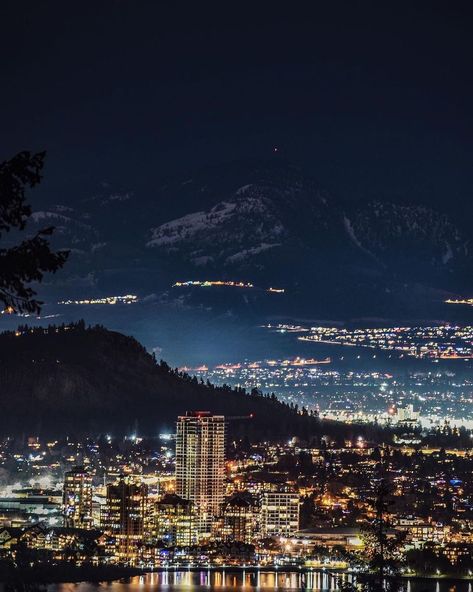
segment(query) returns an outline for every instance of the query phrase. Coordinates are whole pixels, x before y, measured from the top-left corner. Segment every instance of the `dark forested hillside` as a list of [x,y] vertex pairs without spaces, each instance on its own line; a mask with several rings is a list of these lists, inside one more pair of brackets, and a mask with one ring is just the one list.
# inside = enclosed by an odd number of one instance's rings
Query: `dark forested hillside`
[[[104,432],[125,433],[137,429],[143,434],[154,435],[163,429],[172,429],[177,416],[189,410],[201,409],[232,416],[254,416],[250,419],[230,421],[230,428],[234,433],[245,434],[252,438],[285,438],[292,436],[316,440],[326,435],[337,440],[355,437],[369,429],[322,421],[307,413],[300,413],[272,396],[254,392],[248,395],[244,390],[204,384],[197,379],[173,370],[164,362],[158,362],[134,339],[98,326],[87,328],[83,321],[75,324],[58,327],[38,328],[20,327],[17,331],[0,334],[0,396],[1,414],[0,431],[4,434],[22,434],[41,433],[62,435],[66,433]],[[367,437],[381,438],[381,431],[374,430]]]

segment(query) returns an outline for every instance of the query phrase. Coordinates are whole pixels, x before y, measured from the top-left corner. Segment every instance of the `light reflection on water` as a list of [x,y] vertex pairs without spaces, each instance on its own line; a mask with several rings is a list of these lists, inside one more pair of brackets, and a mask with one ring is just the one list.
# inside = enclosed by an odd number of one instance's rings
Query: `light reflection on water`
[[259,589],[286,590],[290,589],[299,590],[331,591],[337,589],[337,575],[326,572],[308,572],[303,574],[298,572],[247,570],[234,571],[228,570],[208,570],[194,571],[186,570],[178,571],[171,570],[167,571],[151,573],[123,580],[100,584],[88,583],[50,585],[47,592],[147,592],[158,589],[169,590],[182,590],[187,588],[221,590],[254,590]]
[[[152,573],[112,582],[94,583],[84,582],[76,584],[57,584],[48,586],[48,592],[149,592],[157,590],[162,590],[168,592],[189,590],[190,588],[201,591],[210,590],[234,590],[251,592],[253,590],[312,590],[317,592],[334,591],[338,589],[338,580],[339,576],[351,582],[351,576],[346,574],[335,574],[325,571],[311,571],[303,573],[298,572],[276,571],[242,570],[238,571],[226,570],[203,570],[197,571],[184,570],[176,571],[172,570]],[[450,582],[446,580],[408,580],[404,588],[405,592],[473,592],[471,582],[465,581]]]

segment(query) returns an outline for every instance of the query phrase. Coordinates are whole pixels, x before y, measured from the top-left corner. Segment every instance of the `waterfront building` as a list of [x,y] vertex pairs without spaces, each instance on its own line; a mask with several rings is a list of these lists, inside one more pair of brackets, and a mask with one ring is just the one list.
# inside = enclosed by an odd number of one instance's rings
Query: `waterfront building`
[[332,549],[335,547],[343,547],[344,549],[352,551],[362,549],[363,543],[361,529],[357,527],[333,526],[331,527],[320,527],[305,529],[297,532],[292,535],[290,539],[290,543],[294,551],[298,551],[301,554],[312,552],[314,548],[321,547],[328,549]]
[[224,539],[228,541],[235,541],[247,543],[253,543],[256,534],[258,513],[258,508],[252,495],[246,492],[239,492],[225,502],[223,508],[223,531]]
[[278,491],[267,491],[263,492],[261,502],[261,533],[263,537],[280,536],[289,536],[299,530],[299,495],[293,491],[283,490]]
[[166,494],[154,504],[153,520],[154,524],[153,533],[156,540],[161,541],[167,546],[187,546],[198,543],[198,539],[196,529],[196,522],[195,509],[192,502],[184,499],[175,494]]
[[149,513],[148,490],[146,485],[142,483],[135,483],[122,478],[117,484],[111,484],[107,486],[107,499],[103,519],[102,529],[111,537],[111,547],[116,560],[120,563],[132,565],[136,564],[141,552],[149,523]]
[[33,523],[43,522],[49,524],[58,524],[58,517],[63,517],[63,491],[52,491],[29,488],[22,490],[13,490],[11,496],[5,497],[0,497],[0,525],[14,527],[27,526]]
[[82,467],[75,467],[65,473],[63,493],[64,523],[65,527],[82,528],[91,528],[93,524],[92,517],[92,476]]

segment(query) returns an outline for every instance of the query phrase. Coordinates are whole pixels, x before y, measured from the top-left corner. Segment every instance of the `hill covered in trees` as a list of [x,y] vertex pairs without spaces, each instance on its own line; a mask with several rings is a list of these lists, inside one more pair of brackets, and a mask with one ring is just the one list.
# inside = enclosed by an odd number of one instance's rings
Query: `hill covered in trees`
[[390,436],[380,429],[322,421],[305,410],[300,411],[271,395],[223,386],[218,387],[172,369],[163,361],[159,362],[134,339],[99,326],[88,327],[81,321],[75,324],[42,328],[19,327],[17,331],[0,334],[0,401],[3,419],[0,430],[5,435],[30,434],[48,434],[55,435],[111,432],[125,434],[133,431],[152,436],[163,430],[173,430],[177,416],[189,410],[205,410],[230,416],[253,416],[249,419],[230,421],[232,433],[260,439],[267,438],[276,439],[297,436],[304,440],[319,441],[325,435],[335,440],[355,438],[362,434],[369,438],[379,440]]

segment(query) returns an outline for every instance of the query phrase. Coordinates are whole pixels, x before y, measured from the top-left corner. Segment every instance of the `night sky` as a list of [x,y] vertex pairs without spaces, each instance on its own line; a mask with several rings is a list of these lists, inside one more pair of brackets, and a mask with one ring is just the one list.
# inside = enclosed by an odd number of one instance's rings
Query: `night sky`
[[430,202],[439,207],[459,209],[469,203],[473,178],[472,156],[473,120],[473,11],[469,2],[332,2],[286,3],[282,10],[271,3],[235,3],[175,2],[165,10],[160,2],[104,0],[92,2],[4,2],[1,7],[2,85],[0,119],[2,160],[22,149],[48,150],[47,176],[41,190],[57,201],[83,198],[105,180],[117,189],[133,191],[152,199],[155,178],[233,159],[270,158],[275,147],[289,160],[303,165],[333,192],[347,199],[381,198]]

